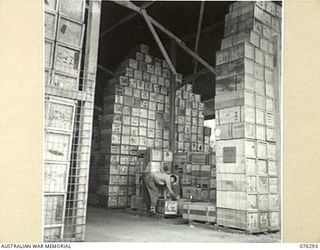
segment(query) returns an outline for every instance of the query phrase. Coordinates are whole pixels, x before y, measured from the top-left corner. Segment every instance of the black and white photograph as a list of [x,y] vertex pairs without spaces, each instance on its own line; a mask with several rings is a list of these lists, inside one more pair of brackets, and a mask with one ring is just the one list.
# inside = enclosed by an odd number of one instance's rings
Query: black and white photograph
[[43,83],[44,121],[42,181],[43,242],[170,242],[241,243],[280,243],[282,239],[282,154],[283,50],[283,15],[285,6],[282,1],[171,1],[87,0],[44,0],[43,9],[44,78]]

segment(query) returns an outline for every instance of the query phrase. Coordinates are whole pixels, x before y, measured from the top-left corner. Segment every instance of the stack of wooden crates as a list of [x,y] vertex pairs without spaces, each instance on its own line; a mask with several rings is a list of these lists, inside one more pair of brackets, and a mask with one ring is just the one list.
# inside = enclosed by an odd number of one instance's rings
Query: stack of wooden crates
[[44,159],[44,241],[79,240],[84,240],[87,183],[88,183],[89,162],[93,109],[95,71],[91,80],[85,79],[89,73],[81,70],[83,43],[85,28],[85,1],[49,0],[45,2],[45,102],[45,136]]
[[275,89],[273,76],[275,51],[273,37],[280,35],[281,21],[281,6],[269,1],[258,1],[256,2],[237,2],[230,5],[229,13],[225,16],[225,35],[221,45],[221,50],[216,53],[216,97],[215,101],[216,113],[216,132],[217,144],[216,148],[217,174],[217,223],[224,226],[241,229],[251,232],[257,232],[278,230],[280,218],[279,206],[280,202],[278,185],[279,181],[279,174],[276,156],[276,145],[275,110]]
[[115,77],[108,82],[104,92],[104,96],[102,122],[102,127],[100,131],[100,156],[101,156],[97,172],[99,180],[98,195],[98,203],[102,206],[106,207],[123,208],[130,206],[130,197],[135,194],[135,169],[138,159],[138,150],[144,150],[148,148],[165,149],[169,149],[169,129],[168,124],[170,120],[169,96],[170,72],[167,63],[162,59],[156,58],[150,55],[148,46],[142,44],[132,50],[127,58],[121,63],[116,72]]
[[209,152],[210,134],[211,136],[210,129],[208,132],[208,129],[204,131],[204,105],[201,101],[201,96],[192,92],[192,84],[187,84],[180,89],[176,91],[176,101],[175,99],[176,107],[176,139],[177,139],[176,146],[176,152]]

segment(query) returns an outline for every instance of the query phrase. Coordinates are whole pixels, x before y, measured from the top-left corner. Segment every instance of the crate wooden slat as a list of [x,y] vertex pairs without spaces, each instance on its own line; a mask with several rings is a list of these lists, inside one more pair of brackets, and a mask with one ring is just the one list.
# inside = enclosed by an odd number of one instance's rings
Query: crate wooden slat
[[204,202],[190,203],[192,202],[184,202],[183,205],[183,218],[190,221],[198,221],[215,223],[216,221],[216,208],[215,204]]

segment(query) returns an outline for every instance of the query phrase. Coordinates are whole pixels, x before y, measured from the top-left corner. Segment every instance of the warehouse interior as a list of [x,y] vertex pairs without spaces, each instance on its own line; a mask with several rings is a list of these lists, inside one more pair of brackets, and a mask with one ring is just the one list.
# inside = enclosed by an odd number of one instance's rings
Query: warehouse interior
[[[274,242],[279,240],[279,233],[268,235],[253,235],[249,236],[238,231],[234,233],[224,232],[220,229],[207,227],[202,224],[189,224],[177,219],[171,219],[161,220],[147,217],[138,213],[130,213],[122,209],[106,209],[95,207],[89,204],[87,218],[87,241],[146,241],[155,242],[160,241],[186,241],[183,235],[188,234],[189,241],[222,242]],[[201,1],[155,1],[151,2],[145,1],[134,1],[135,5],[145,8],[149,14],[184,42],[186,46],[194,50],[198,38],[197,54],[215,68],[216,53],[220,48],[224,33],[225,16],[229,10],[229,6],[235,1],[205,1],[205,5],[202,15],[201,13]],[[160,49],[142,16],[129,9],[110,1],[102,1],[101,12],[97,78],[95,94],[95,112],[101,112],[103,105],[103,90],[109,80],[113,75],[119,65],[133,48],[141,44],[149,45],[150,54],[155,57],[163,58]],[[214,107],[215,85],[215,75],[198,62],[194,69],[196,60],[176,44],[174,40],[159,30],[156,30],[178,73],[182,74],[184,83],[193,83],[193,92],[201,95],[201,101],[205,103],[204,116],[205,124],[214,128],[215,111]],[[197,27],[200,15],[203,17],[199,37],[197,38]],[[187,231],[195,227],[198,232]],[[155,231],[159,232],[156,237],[151,236]],[[168,231],[172,234],[172,238],[167,237]],[[213,228],[218,235],[211,234]],[[137,235],[132,234],[133,231],[140,231]],[[214,132],[211,138],[214,142]],[[127,231],[122,228],[127,227]],[[225,238],[222,240],[218,237]]]
[[[99,42],[98,67],[95,100],[96,111],[102,108],[102,97],[103,89],[107,82],[112,76],[109,71],[114,71],[127,55],[131,49],[141,44],[147,44],[150,48],[150,54],[155,57],[164,58],[154,38],[142,16],[136,15],[124,23],[118,23],[135,12],[110,1],[103,1],[101,11],[100,35]],[[184,232],[180,232],[181,228],[188,231],[189,226],[185,224],[174,225],[178,222],[168,219],[170,223],[165,223],[149,218],[138,216],[117,211],[98,211],[89,205],[87,219],[87,240],[92,241],[145,241],[158,242],[163,240],[172,241],[185,241]],[[135,1],[134,4],[141,6],[147,6],[148,13],[177,36],[182,39],[189,48],[194,48],[197,34],[197,27],[201,2],[197,1],[183,2],[174,1],[144,2]],[[232,2],[209,2],[205,2],[198,54],[212,66],[215,62],[215,53],[219,48],[223,37],[224,17],[228,10],[229,6]],[[159,36],[178,72],[185,76],[192,75],[194,71],[194,59],[175,44],[170,37],[158,31]],[[214,84],[215,78],[213,74],[209,72],[200,64],[197,68],[197,72],[202,70],[206,73],[195,78],[194,92],[200,94],[202,101],[208,100],[205,119],[214,119],[214,99],[215,88]],[[211,235],[203,237],[199,236],[195,241],[218,241]],[[105,222],[107,233],[101,234],[103,228],[101,221]],[[200,234],[206,234],[207,229],[199,227]],[[194,233],[189,232],[189,238],[192,242]],[[158,231],[157,237],[151,237],[154,231]],[[141,232],[137,236],[131,233],[137,231]],[[167,237],[168,231],[172,234],[172,238]],[[247,237],[240,236],[238,240],[243,240]],[[128,218],[128,225],[123,218]],[[123,231],[124,226],[129,231]],[[120,227],[116,225],[121,222]]]
[[95,1],[45,0],[45,103],[44,202],[44,241],[156,242],[279,242],[281,223],[281,109],[281,35],[282,3],[276,1]]

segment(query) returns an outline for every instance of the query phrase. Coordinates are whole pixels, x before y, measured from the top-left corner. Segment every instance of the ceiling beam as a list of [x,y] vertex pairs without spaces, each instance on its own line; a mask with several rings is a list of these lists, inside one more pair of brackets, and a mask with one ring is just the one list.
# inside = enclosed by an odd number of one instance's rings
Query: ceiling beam
[[[131,13],[123,18],[118,22],[109,28],[102,32],[101,31],[100,37],[102,37],[106,35],[121,25],[129,21],[133,18],[139,15],[137,12],[133,12],[135,13]],[[141,6],[142,9],[145,9],[152,5],[155,1],[156,0],[152,0],[154,1],[143,3]]]
[[167,35],[175,40],[175,41],[179,46],[200,63],[204,66],[209,69],[209,71],[213,73],[214,74],[216,74],[216,69],[204,60],[196,53],[186,46],[185,43],[171,32],[168,30],[158,22],[156,20],[149,16],[150,20],[153,24]]
[[[211,72],[216,75],[216,69],[204,60],[197,54],[185,45],[185,43],[171,32],[150,16],[145,12],[145,16],[149,18],[147,19],[155,26],[168,36],[172,38],[181,48],[209,70]],[[142,15],[142,9],[139,7],[135,5],[129,0],[122,1],[112,0],[114,2],[125,7],[137,12]]]
[[105,72],[111,76],[113,77],[114,75],[113,71],[112,71],[109,69],[99,64],[97,65],[98,69],[99,69]]

